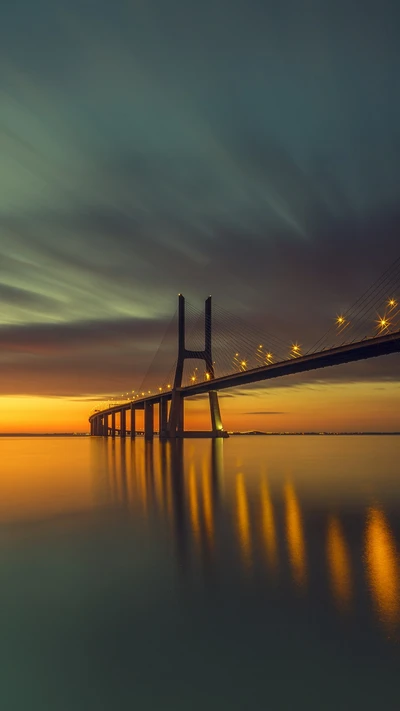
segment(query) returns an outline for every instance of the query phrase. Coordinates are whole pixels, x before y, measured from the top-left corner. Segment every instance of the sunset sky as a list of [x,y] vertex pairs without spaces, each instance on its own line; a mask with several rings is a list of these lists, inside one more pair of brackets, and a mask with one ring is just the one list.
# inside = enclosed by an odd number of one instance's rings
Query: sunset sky
[[[168,357],[153,359],[176,310],[179,291],[200,311],[209,293],[217,306],[286,342],[313,345],[335,320],[399,255],[399,176],[400,118],[398,37],[400,6],[395,0],[353,2],[337,0],[208,0],[195,4],[177,0],[140,0],[111,2],[18,0],[3,9],[0,30],[0,181],[0,432],[87,431],[90,411],[100,403],[147,385],[156,387],[168,377],[174,331],[168,330]],[[400,356],[396,355],[290,378],[221,396],[222,418],[227,429],[300,430],[400,430]],[[206,426],[206,402],[199,400],[188,405],[188,425]]]

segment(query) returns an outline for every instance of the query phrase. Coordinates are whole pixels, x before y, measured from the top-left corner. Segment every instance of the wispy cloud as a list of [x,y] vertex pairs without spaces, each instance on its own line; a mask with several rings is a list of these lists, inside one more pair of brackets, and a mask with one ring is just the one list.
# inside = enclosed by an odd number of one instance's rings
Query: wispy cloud
[[254,412],[246,412],[242,414],[247,415],[261,415],[265,416],[274,415],[279,415],[288,414],[287,412],[283,411],[256,411]]

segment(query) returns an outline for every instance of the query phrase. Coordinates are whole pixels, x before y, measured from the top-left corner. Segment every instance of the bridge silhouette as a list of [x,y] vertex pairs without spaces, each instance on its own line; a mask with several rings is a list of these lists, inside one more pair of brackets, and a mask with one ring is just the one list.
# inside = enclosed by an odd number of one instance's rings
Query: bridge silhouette
[[[154,435],[154,409],[158,408],[158,433],[161,438],[206,437],[219,438],[228,436],[222,422],[218,398],[219,391],[333,366],[400,352],[400,311],[392,290],[400,283],[400,258],[343,314],[337,315],[334,324],[312,349],[303,354],[300,346],[295,343],[291,345],[288,355],[279,357],[259,345],[252,344],[256,359],[263,364],[250,368],[248,359],[242,359],[236,350],[232,360],[233,372],[216,374],[216,363],[213,359],[212,319],[212,300],[210,295],[205,301],[204,324],[204,348],[193,350],[186,348],[186,320],[185,299],[181,293],[178,297],[178,354],[173,381],[154,393],[150,392],[133,397],[130,401],[110,405],[100,410],[94,410],[89,419],[91,436],[136,436],[136,412],[144,410],[144,437],[150,440]],[[211,424],[210,431],[194,431],[185,429],[184,415],[185,398],[208,394]],[[187,360],[204,361],[204,374],[199,376],[197,367],[188,384],[183,384],[184,365]],[[374,333],[363,335],[363,329],[370,329],[373,323]],[[337,340],[344,337],[344,341],[337,345]],[[377,318],[371,321],[371,314],[375,314]],[[274,344],[278,346],[278,339],[274,338]]]

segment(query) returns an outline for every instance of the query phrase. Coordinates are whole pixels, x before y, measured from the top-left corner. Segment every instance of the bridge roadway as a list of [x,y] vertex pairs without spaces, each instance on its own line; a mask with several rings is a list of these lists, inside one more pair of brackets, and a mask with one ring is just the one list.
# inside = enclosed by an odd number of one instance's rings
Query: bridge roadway
[[[306,355],[294,357],[288,360],[279,362],[216,378],[214,380],[201,382],[181,388],[180,392],[184,398],[212,391],[241,386],[276,378],[319,369],[336,365],[358,361],[393,353],[400,352],[400,331],[394,333],[375,337]],[[173,397],[171,390],[143,397],[96,412],[90,417],[90,421],[101,413],[105,415],[128,410],[132,407],[136,410],[144,409],[146,401],[153,404],[158,403],[162,400],[169,400]]]

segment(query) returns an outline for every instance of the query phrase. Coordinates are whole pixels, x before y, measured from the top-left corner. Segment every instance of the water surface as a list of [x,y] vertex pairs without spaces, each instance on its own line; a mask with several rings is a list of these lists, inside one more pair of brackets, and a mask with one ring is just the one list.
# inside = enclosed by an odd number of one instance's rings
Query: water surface
[[6,709],[67,711],[99,709],[211,709],[398,709],[398,675],[400,656],[400,516],[400,437],[250,437],[222,441],[192,440],[178,443],[108,440],[97,438],[3,438],[0,484],[0,601],[3,622],[0,640],[0,707]]

